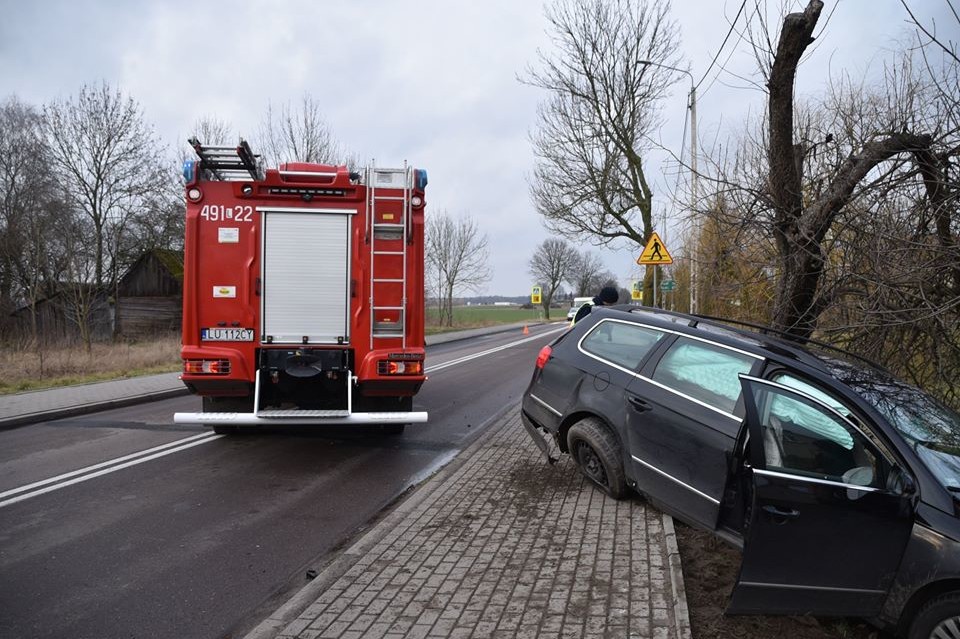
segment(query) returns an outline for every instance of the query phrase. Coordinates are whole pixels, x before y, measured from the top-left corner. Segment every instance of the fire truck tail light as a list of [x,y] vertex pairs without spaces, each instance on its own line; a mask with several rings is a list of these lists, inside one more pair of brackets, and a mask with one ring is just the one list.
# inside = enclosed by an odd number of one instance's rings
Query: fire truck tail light
[[552,348],[548,345],[543,347],[540,351],[536,360],[536,369],[543,369],[545,365],[549,359],[552,353]]
[[382,360],[378,362],[378,374],[383,375],[423,375],[423,361],[398,361]]
[[410,203],[412,207],[417,208],[423,205],[423,199],[419,196],[413,196],[410,201]]
[[229,360],[222,359],[220,360],[184,360],[184,372],[188,374],[203,374],[226,375],[230,373],[231,367]]
[[187,192],[187,196],[191,201],[196,202],[202,199],[203,195],[202,191],[196,187],[191,187]]

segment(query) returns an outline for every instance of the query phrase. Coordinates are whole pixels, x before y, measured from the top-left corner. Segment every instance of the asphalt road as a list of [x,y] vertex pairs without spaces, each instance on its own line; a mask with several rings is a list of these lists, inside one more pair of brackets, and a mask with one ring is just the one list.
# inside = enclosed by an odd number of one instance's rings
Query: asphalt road
[[[178,398],[0,432],[0,638],[240,637],[306,583],[306,570],[321,568],[332,552],[368,527],[387,506],[469,444],[501,411],[515,409],[539,349],[556,335],[556,326],[532,327],[529,338],[518,331],[428,348],[428,379],[413,408],[430,412],[428,424],[409,426],[403,436],[386,436],[342,428],[325,430],[288,428],[239,437],[214,436],[205,428],[172,425],[173,412],[200,410],[197,397]],[[30,497],[11,504],[10,494]],[[30,491],[12,492],[34,482]],[[70,472],[96,466],[73,476]]]

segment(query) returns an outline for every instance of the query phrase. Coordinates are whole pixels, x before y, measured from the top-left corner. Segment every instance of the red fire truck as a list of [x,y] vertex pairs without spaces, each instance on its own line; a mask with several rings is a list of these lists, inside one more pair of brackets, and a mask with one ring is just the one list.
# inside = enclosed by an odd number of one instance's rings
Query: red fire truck
[[232,433],[245,426],[288,424],[379,424],[385,432],[400,433],[406,423],[425,422],[428,414],[412,411],[412,400],[424,381],[424,194],[427,172],[409,167],[394,169],[370,168],[353,173],[345,167],[292,162],[266,171],[245,140],[235,147],[207,146],[192,138],[198,159],[185,162],[186,210],[183,301],[182,380],[191,391],[202,396],[202,413],[176,413],[175,422],[209,424],[219,433]]

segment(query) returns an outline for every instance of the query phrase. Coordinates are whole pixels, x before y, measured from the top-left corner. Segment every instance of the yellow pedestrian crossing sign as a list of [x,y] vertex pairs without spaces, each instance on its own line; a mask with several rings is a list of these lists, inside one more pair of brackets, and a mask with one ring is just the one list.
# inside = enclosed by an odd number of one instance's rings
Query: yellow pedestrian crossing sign
[[637,260],[637,264],[642,265],[661,265],[672,264],[673,260],[659,236],[656,232],[651,232],[650,238],[640,256]]

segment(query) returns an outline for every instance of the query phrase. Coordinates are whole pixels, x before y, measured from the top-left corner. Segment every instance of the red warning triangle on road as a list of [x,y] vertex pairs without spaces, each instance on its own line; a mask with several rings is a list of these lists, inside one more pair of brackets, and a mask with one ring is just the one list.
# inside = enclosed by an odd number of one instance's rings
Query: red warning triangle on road
[[659,265],[672,264],[673,260],[659,236],[656,232],[651,232],[650,238],[641,254],[637,260],[637,264],[642,265]]

